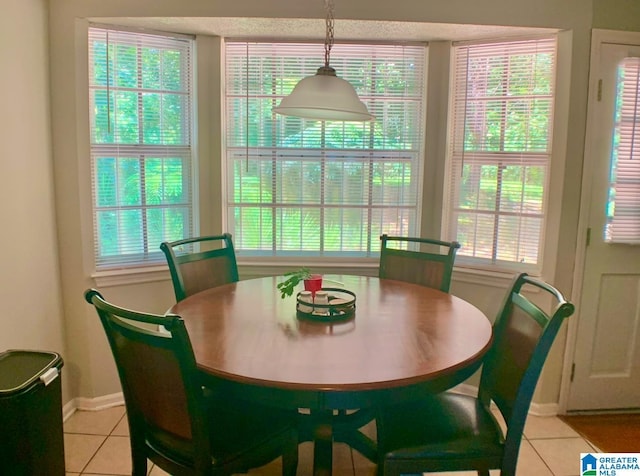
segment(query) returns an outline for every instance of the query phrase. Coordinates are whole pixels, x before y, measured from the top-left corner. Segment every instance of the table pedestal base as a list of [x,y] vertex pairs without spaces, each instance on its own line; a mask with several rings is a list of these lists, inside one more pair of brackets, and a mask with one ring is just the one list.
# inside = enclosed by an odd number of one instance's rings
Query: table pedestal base
[[354,449],[373,462],[377,462],[377,452],[376,443],[370,438],[359,431],[361,427],[373,420],[373,413],[363,410],[356,410],[350,413],[344,411],[318,410],[313,410],[308,413],[300,413],[300,441],[314,441],[314,447],[313,472],[314,476],[332,476],[333,442],[344,443]]

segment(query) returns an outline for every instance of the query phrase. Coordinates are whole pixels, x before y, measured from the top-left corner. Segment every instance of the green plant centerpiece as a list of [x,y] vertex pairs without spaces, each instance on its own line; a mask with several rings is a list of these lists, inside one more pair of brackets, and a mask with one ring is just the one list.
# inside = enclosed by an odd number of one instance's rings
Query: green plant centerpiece
[[288,272],[283,275],[288,279],[277,284],[277,287],[281,293],[281,298],[283,299],[287,297],[292,295],[296,286],[302,281],[309,279],[313,276],[308,268],[302,268],[295,271]]

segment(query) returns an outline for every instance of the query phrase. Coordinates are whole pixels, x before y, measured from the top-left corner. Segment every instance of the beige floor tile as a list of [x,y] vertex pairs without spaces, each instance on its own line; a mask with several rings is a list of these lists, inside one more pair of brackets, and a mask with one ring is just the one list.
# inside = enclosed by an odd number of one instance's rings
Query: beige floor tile
[[[336,443],[333,447],[333,474],[337,476],[349,476],[354,474],[353,462],[350,449],[346,444]],[[297,476],[313,476],[313,442],[305,442],[299,445],[299,459]],[[270,465],[252,470],[250,474],[258,474],[262,476],[272,476],[271,472],[265,473]],[[278,465],[277,468],[279,469],[282,467]]]
[[129,437],[109,436],[91,460],[83,473],[118,475],[130,475],[132,470]]
[[170,476],[169,473],[166,472],[157,466],[155,465],[153,465],[153,466],[150,472],[149,471],[149,476]]
[[[355,472],[357,476],[364,475],[375,474],[376,465],[361,454],[357,450],[352,450],[353,460],[355,468]],[[377,438],[377,432],[375,420],[373,420],[359,429],[366,436],[375,441]]]
[[313,476],[313,442],[304,442],[299,445],[299,460],[298,467],[297,476]]
[[64,434],[65,460],[66,470],[72,473],[79,473],[83,470],[100,446],[107,437],[96,435]]
[[337,475],[354,475],[354,456],[349,446],[343,443],[335,443],[333,446],[333,473]]
[[76,411],[64,424],[64,433],[92,434],[97,435],[109,435],[120,421],[125,413],[125,406],[119,406],[97,411]]
[[540,456],[534,449],[528,441],[524,440],[522,442],[518,458],[516,473],[519,476],[554,476],[549,468]]
[[375,420],[372,420],[372,421],[365,425],[359,429],[363,434],[374,440],[376,440],[377,434],[376,424]]
[[554,476],[568,476],[580,474],[580,453],[592,452],[593,448],[583,438],[551,438],[549,439],[538,439],[530,440],[531,445],[544,461],[550,469]]
[[354,461],[355,473],[358,476],[364,476],[375,475],[376,468],[376,464],[370,461],[355,450],[352,450],[353,457]]
[[525,425],[524,432],[525,437],[529,439],[548,438],[573,438],[581,436],[560,419],[554,416],[552,417],[544,417],[529,415],[527,418]]
[[113,436],[129,436],[129,432],[128,421],[125,413],[111,434]]
[[78,476],[81,474],[79,473],[71,473],[67,472],[66,471],[65,476]]

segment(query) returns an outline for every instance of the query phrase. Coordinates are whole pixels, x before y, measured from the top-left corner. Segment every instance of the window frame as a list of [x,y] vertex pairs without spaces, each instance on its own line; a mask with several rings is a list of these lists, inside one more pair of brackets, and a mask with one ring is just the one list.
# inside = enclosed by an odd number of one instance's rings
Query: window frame
[[[389,150],[377,149],[352,149],[348,148],[312,149],[300,149],[297,157],[303,157],[310,152],[318,157],[327,156],[327,161],[331,161],[333,157],[351,153],[359,162],[372,161],[373,156],[383,157],[388,153],[387,162],[393,161],[393,154],[404,152],[415,156],[412,163],[417,165],[417,170],[412,176],[413,187],[415,191],[415,204],[412,209],[415,217],[410,231],[406,230],[401,233],[419,235],[423,217],[422,200],[423,177],[425,166],[425,142],[427,87],[427,69],[428,47],[427,43],[413,43],[399,42],[388,46],[396,47],[417,46],[421,48],[422,74],[419,80],[421,93],[420,97],[419,124],[415,132],[420,139],[418,148],[414,150],[397,150],[389,154]],[[229,211],[235,202],[226,195],[224,211],[226,230],[233,234],[239,263],[249,263],[259,265],[276,265],[283,262],[291,262],[315,263],[323,266],[329,262],[368,267],[376,263],[379,255],[379,234],[372,230],[366,251],[325,251],[308,253],[297,251],[280,251],[276,253],[271,249],[266,249],[249,251],[243,250],[237,235],[229,224],[232,219]],[[230,168],[233,154],[240,158],[254,155],[260,155],[260,151],[271,150],[280,157],[276,160],[285,159],[289,155],[296,156],[296,147],[280,148],[276,146],[266,147],[247,147],[246,145],[231,147],[227,138],[225,145],[223,173],[226,190],[233,190],[232,175]],[[349,42],[362,48],[379,45],[381,43],[354,42]],[[293,42],[285,40],[274,41],[262,41],[283,46]],[[337,67],[332,58],[332,63],[338,71],[339,77],[344,70],[339,61]],[[319,53],[322,42],[306,42],[315,46]],[[312,58],[317,68],[318,56],[315,52]],[[318,204],[319,209],[330,209],[333,203],[326,207]],[[249,43],[260,43],[260,40],[249,40]],[[390,232],[383,228],[380,234]],[[227,125],[229,121],[224,111],[225,119]],[[411,160],[403,159],[398,162],[407,162]],[[228,39],[227,44],[235,41]],[[223,51],[223,63],[226,63]],[[311,205],[302,204],[303,208]]]
[[[559,227],[559,212],[548,205],[560,196],[566,144],[566,137],[559,133],[559,127],[565,127],[564,120],[567,113],[566,98],[562,99],[562,91],[567,89],[569,83],[563,73],[560,58],[567,55],[567,39],[560,34],[539,36],[453,42],[450,52],[451,65],[448,102],[449,118],[447,128],[447,148],[445,170],[442,223],[443,239],[460,241],[463,245],[456,259],[456,268],[474,275],[478,273],[491,274],[497,273],[507,275],[515,271],[524,271],[534,275],[542,275],[543,268],[552,271],[555,266],[549,263],[549,256],[557,250],[557,231],[549,232],[550,228]],[[521,159],[522,164],[530,166],[542,161],[546,169],[541,201],[539,241],[537,248],[537,262],[528,263],[473,256],[464,256],[464,242],[455,234],[456,226],[453,221],[456,199],[459,193],[460,182],[456,177],[456,156],[464,156],[466,152],[455,152],[456,142],[455,132],[456,122],[462,120],[455,114],[456,100],[456,47],[478,46],[508,43],[517,43],[550,40],[555,42],[553,50],[554,63],[550,80],[551,94],[549,122],[547,139],[549,146],[546,151],[536,151],[524,153],[520,151],[505,151],[494,153],[487,151],[473,152],[469,154],[478,157],[486,156],[487,160],[481,163],[486,165],[490,163],[504,164],[504,158]],[[507,213],[507,215],[526,216],[522,214]],[[494,215],[501,216],[499,209]]]
[[605,224],[603,232],[605,244],[640,245],[640,223],[638,198],[640,194],[640,156],[638,144],[640,140],[640,120],[638,112],[640,108],[640,56],[627,56],[618,64],[616,78],[616,94],[614,110],[614,127],[612,133],[609,184]]
[[[101,256],[100,249],[99,226],[97,216],[100,211],[139,210],[142,222],[147,223],[147,215],[155,210],[162,212],[179,208],[183,209],[184,235],[192,235],[198,227],[197,204],[198,179],[196,153],[197,125],[195,120],[197,91],[195,80],[195,67],[197,54],[195,38],[191,35],[177,34],[157,31],[139,30],[121,26],[87,23],[87,96],[89,129],[88,134],[90,187],[91,199],[91,218],[93,233],[92,245],[94,276],[112,276],[119,273],[132,274],[137,269],[152,272],[166,262],[157,242],[157,247],[149,241],[149,232],[141,231],[142,243],[145,249],[139,253],[119,253],[111,257],[107,255]],[[95,114],[90,110],[96,107],[95,91],[106,90],[109,95],[125,89],[135,94],[138,101],[138,142],[94,142]],[[108,42],[110,35],[130,37],[130,40],[113,40],[114,44],[130,44],[137,49],[136,87],[122,88],[110,83],[106,87],[93,82],[93,65],[92,38],[102,30]],[[125,158],[134,159],[139,165],[139,183],[137,187],[140,197],[140,203],[133,205],[100,206],[97,196],[98,179],[97,164],[98,157],[111,158],[115,161]],[[186,143],[145,143],[142,135],[145,131],[141,128],[143,108],[142,102],[144,94],[155,94],[159,96],[161,101],[168,96],[186,98],[181,103],[186,106],[187,111],[179,114],[183,130],[182,135],[187,137]],[[140,82],[144,73],[141,67],[140,48],[170,49],[173,41],[177,48],[187,55],[181,57],[183,67],[180,74],[186,89],[147,88]],[[175,158],[181,165],[181,188],[184,200],[176,203],[166,198],[157,205],[146,199],[145,170],[154,161],[161,163],[162,194],[166,194],[165,185],[167,162]],[[184,236],[165,236],[164,239],[178,239]],[[163,116],[156,119],[161,122],[167,119]],[[114,193],[123,193],[119,188],[115,188]],[[168,130],[161,127],[161,136]],[[108,111],[109,118],[116,113]]]

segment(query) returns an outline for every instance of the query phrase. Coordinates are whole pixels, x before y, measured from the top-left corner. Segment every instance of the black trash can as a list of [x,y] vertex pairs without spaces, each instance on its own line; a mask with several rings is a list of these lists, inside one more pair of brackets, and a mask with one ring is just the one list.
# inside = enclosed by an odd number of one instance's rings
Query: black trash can
[[22,350],[9,350],[0,354],[0,475],[15,476],[32,475],[65,476],[65,471],[60,368],[64,365],[59,353]]

